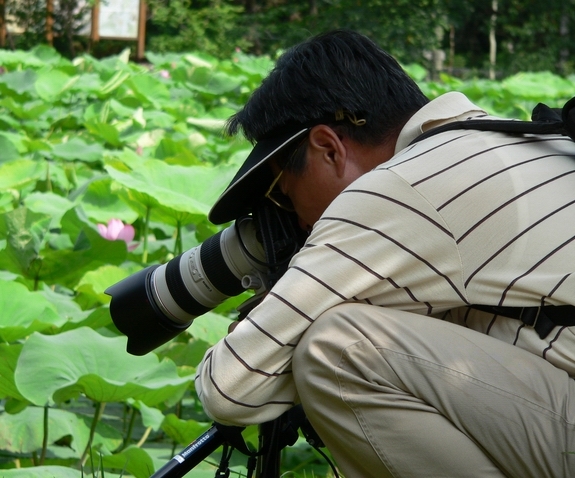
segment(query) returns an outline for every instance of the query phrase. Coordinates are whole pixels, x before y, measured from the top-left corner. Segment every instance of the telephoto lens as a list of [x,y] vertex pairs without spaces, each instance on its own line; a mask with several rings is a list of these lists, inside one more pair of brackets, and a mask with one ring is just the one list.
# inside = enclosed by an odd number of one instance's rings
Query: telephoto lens
[[255,224],[250,215],[236,221],[230,226],[165,264],[148,267],[109,287],[105,293],[111,296],[110,313],[117,328],[128,337],[127,351],[134,355],[144,355],[170,340],[190,326],[195,318],[211,310],[229,297],[238,295],[248,288],[257,292],[265,290],[267,268],[263,246],[258,240]]

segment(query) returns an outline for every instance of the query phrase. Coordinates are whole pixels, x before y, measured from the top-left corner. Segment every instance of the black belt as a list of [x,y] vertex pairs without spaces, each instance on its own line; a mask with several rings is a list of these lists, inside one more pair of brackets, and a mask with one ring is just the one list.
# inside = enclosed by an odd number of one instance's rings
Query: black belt
[[557,326],[575,326],[575,306],[569,305],[556,306],[528,307],[513,307],[495,306],[473,305],[470,307],[476,309],[510,318],[519,319],[525,324],[534,328],[542,340]]

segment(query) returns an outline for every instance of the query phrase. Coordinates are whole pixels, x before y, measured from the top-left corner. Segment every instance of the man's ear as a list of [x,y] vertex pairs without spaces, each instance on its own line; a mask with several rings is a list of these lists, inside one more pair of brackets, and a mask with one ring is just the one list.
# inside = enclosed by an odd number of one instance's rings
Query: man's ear
[[321,124],[313,127],[310,131],[308,139],[308,151],[316,161],[321,160],[325,162],[329,166],[335,168],[335,172],[339,176],[343,175],[347,158],[347,150],[340,136],[329,126]]

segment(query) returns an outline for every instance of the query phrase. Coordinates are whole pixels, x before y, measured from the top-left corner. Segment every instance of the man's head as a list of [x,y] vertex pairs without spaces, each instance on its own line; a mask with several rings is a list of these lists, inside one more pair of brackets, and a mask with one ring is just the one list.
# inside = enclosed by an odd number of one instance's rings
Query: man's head
[[294,173],[302,172],[306,164],[300,153],[299,167],[292,154],[297,147],[306,146],[310,128],[319,124],[328,126],[340,137],[363,147],[376,147],[396,138],[400,130],[410,117],[428,101],[416,85],[393,58],[367,38],[357,33],[348,31],[335,31],[317,36],[286,51],[279,59],[275,67],[241,110],[229,119],[226,131],[232,135],[241,131],[249,140],[256,143],[254,150],[212,210],[209,218],[215,222],[226,222],[247,211],[252,201],[263,195],[274,177],[268,165],[271,158],[275,164]]

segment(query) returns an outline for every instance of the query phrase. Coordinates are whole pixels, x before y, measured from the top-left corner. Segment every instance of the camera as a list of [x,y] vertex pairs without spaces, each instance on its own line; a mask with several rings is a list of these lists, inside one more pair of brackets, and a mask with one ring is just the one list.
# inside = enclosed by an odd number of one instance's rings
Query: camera
[[188,328],[194,319],[213,309],[228,298],[249,290],[255,291],[254,297],[245,302],[245,311],[254,306],[285,270],[290,259],[301,246],[301,237],[294,228],[294,219],[278,210],[266,206],[258,209],[258,214],[238,218],[232,225],[212,236],[202,243],[162,265],[150,266],[107,288],[105,293],[111,296],[110,313],[118,330],[128,337],[127,350],[132,355],[143,355],[167,342]]

